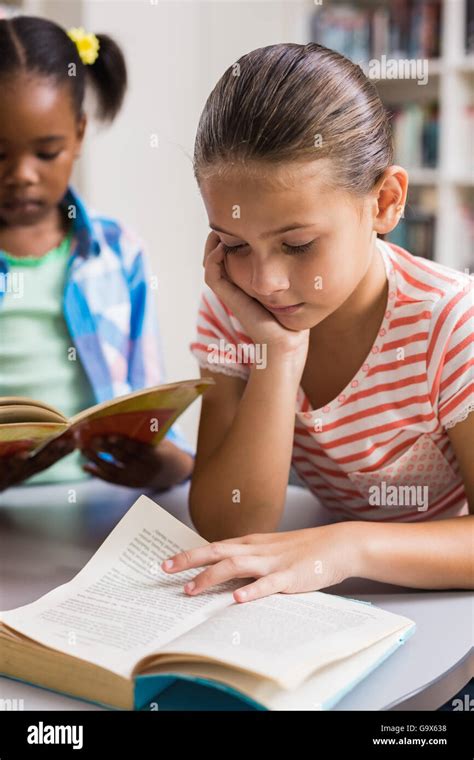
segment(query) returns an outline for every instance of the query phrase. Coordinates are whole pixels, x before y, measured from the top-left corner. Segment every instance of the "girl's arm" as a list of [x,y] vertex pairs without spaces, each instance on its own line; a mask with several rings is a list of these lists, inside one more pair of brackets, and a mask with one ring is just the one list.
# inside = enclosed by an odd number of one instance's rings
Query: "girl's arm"
[[239,320],[243,330],[255,344],[265,345],[266,351],[266,365],[250,365],[248,382],[204,369],[201,376],[212,376],[216,384],[203,395],[196,460],[190,492],[189,506],[192,519],[199,532],[210,541],[243,535],[252,531],[265,532],[276,530],[284,505],[293,445],[295,402],[308,351],[309,331],[292,331],[281,326],[272,314],[233,283],[227,272],[224,253],[218,235],[212,231],[207,238],[203,263],[206,283]]
[[447,431],[457,459],[465,487],[470,514],[463,517],[412,524],[353,523],[354,533],[360,535],[362,577],[410,587],[425,588],[474,588],[474,469],[472,465],[472,453],[474,438],[474,414]]
[[306,350],[289,352],[268,347],[267,366],[263,369],[252,367],[247,384],[242,379],[204,370],[200,371],[203,377],[212,376],[217,383],[203,396],[196,461],[190,493],[190,514],[197,529],[209,542],[253,532],[266,532],[276,530],[283,510],[291,461],[296,396],[306,356]]
[[474,589],[474,515],[467,516],[418,524],[405,524],[353,523],[353,536],[360,546],[360,571],[361,577],[407,587],[433,589]]
[[188,594],[196,595],[230,579],[244,579],[241,587],[234,591],[235,602],[246,602],[277,593],[297,593],[322,590],[352,577],[365,578],[407,587],[433,589],[474,589],[473,558],[474,515],[423,524],[395,524],[381,525],[377,523],[345,522],[300,530],[268,534],[256,534],[215,542],[174,555],[161,565],[167,573],[177,573],[199,567],[199,572],[183,588]]
[[[234,594],[236,602],[246,602],[275,593],[294,593],[324,589],[351,577],[360,577],[407,587],[433,589],[474,589],[474,473],[471,468],[471,453],[474,430],[474,414],[468,419],[448,431],[464,481],[470,512],[469,516],[411,524],[401,524],[352,521],[293,531],[250,535],[211,543],[173,556],[162,567],[168,573],[179,573],[194,567],[201,570],[184,589],[192,595],[199,594],[217,584],[236,578],[248,579]],[[257,579],[248,584],[250,578]]]

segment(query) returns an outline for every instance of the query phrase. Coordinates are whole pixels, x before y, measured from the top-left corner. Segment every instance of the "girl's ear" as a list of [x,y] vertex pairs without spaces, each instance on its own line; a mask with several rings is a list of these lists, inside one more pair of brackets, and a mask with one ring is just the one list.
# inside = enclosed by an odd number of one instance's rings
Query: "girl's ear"
[[78,149],[80,149],[85,134],[87,123],[87,117],[85,113],[82,113],[78,121],[76,135],[78,145]]
[[373,229],[380,234],[387,234],[395,228],[404,212],[408,187],[408,174],[402,167],[393,165],[385,171],[381,181],[379,181],[374,200],[374,212]]

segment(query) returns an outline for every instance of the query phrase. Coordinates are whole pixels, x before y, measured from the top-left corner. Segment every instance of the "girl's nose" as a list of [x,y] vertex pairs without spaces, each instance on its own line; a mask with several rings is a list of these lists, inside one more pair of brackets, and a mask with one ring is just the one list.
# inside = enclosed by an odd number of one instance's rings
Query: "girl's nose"
[[32,161],[27,158],[14,162],[7,168],[6,175],[4,178],[4,183],[12,185],[24,185],[35,184],[37,181],[37,173]]
[[251,286],[256,295],[265,297],[271,295],[276,292],[288,290],[290,284],[287,272],[276,263],[275,259],[262,263],[254,263],[252,274]]

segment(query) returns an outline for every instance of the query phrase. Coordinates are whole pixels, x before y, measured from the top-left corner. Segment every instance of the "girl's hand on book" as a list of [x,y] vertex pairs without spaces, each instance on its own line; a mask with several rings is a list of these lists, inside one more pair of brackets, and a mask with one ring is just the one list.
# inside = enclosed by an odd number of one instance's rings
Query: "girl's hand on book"
[[75,444],[73,436],[67,432],[62,434],[59,438],[54,439],[47,444],[36,454],[31,454],[27,452],[22,452],[6,457],[2,457],[0,461],[0,491],[1,491],[18,484],[32,476],[46,469],[71,452],[75,449]]
[[254,343],[265,344],[284,354],[301,353],[306,360],[309,340],[309,330],[294,331],[284,327],[259,301],[253,298],[246,293],[232,281],[226,267],[226,255],[219,238],[215,232],[210,232],[206,242],[203,262],[206,283],[233,313],[242,325],[247,334]]
[[111,436],[94,436],[81,451],[90,461],[82,467],[86,472],[109,482],[134,488],[149,488],[157,491],[165,489],[183,480],[191,473],[194,458],[174,445],[171,441],[163,440],[156,447],[125,436],[113,435]]
[[360,537],[355,535],[354,527],[357,523],[348,522],[280,533],[256,534],[214,542],[207,545],[178,553],[161,564],[162,569],[168,573],[176,573],[193,568],[210,565],[184,586],[184,590],[193,596],[216,585],[237,578],[258,578],[253,582],[243,586],[232,594],[236,602],[249,601],[275,593],[293,593],[320,590],[338,583],[349,577],[359,576],[361,564]]

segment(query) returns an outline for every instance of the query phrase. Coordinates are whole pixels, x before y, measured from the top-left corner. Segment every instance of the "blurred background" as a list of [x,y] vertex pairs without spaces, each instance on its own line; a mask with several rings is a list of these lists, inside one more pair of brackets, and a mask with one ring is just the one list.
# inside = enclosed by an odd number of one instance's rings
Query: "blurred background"
[[[280,42],[319,42],[346,55],[366,70],[373,59],[426,59],[429,79],[422,85],[414,77],[387,77],[374,81],[392,117],[396,153],[395,160],[409,171],[410,183],[405,218],[387,238],[416,254],[461,270],[473,270],[474,258],[474,0],[363,0],[350,2],[303,0],[0,0],[0,15],[20,13],[47,17],[66,27],[82,26],[89,32],[111,34],[124,49],[131,83],[124,107],[113,126],[104,129],[92,120],[73,182],[89,206],[129,225],[146,241],[154,275],[158,276],[157,305],[169,381],[199,376],[198,366],[187,348],[194,337],[196,315],[203,278],[203,247],[208,231],[206,214],[192,173],[192,153],[197,122],[207,96],[225,69],[250,49]],[[182,418],[182,429],[195,444],[199,411],[197,403]],[[153,136],[158,137],[158,147],[151,146]],[[88,105],[93,116],[93,100]]]

